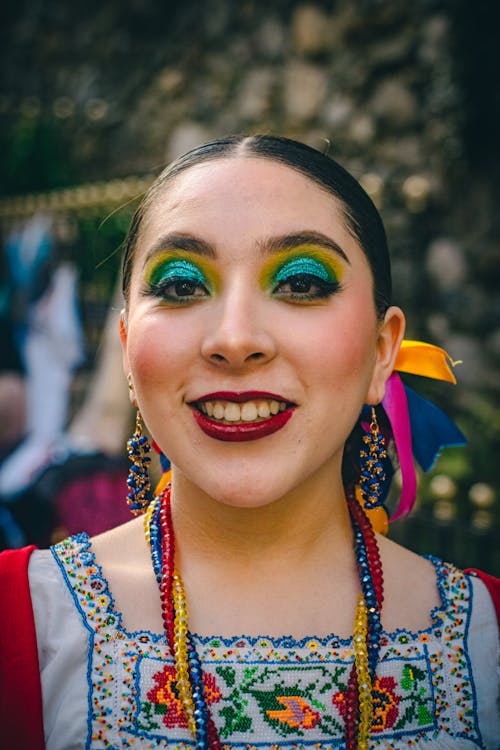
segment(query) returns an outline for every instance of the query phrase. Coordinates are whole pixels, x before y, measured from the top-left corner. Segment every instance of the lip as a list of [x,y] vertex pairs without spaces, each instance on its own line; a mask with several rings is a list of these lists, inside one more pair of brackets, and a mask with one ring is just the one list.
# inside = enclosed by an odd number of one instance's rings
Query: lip
[[[277,414],[257,422],[229,424],[214,421],[196,409],[193,409],[193,415],[200,429],[208,436],[221,441],[232,442],[241,442],[257,440],[272,434],[283,428],[292,416],[295,408],[296,407],[292,406]],[[227,398],[224,400],[235,400]],[[240,400],[247,400],[247,397]],[[219,394],[218,398],[223,398]]]

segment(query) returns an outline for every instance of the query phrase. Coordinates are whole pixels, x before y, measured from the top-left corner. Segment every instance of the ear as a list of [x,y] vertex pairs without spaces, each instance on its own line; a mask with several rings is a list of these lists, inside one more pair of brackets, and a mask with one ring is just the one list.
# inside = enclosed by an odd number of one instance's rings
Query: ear
[[375,405],[381,402],[385,394],[385,385],[393,371],[396,358],[404,335],[406,322],[402,309],[391,305],[387,311],[382,322],[379,326],[376,348],[376,362],[367,395],[366,403]]
[[130,400],[133,405],[136,405],[132,379],[131,377],[128,356],[127,345],[128,335],[126,319],[126,312],[123,308],[120,313],[119,324],[119,331],[122,348],[122,355],[123,369],[128,383]]

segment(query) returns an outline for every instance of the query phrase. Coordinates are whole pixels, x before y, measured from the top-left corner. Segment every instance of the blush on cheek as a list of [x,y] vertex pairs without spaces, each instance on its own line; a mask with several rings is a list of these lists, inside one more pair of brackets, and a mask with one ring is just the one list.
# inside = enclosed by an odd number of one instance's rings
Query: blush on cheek
[[340,397],[345,393],[346,399],[359,398],[363,400],[371,380],[376,357],[375,336],[361,336],[353,334],[352,327],[337,332],[336,337],[323,348],[322,365],[325,369],[326,377],[330,379],[331,386]]
[[188,362],[192,361],[193,353],[197,347],[192,330],[179,331],[178,325],[173,329],[166,325],[159,326],[152,325],[138,327],[136,332],[133,326],[129,329],[127,348],[129,362],[138,390],[142,390],[141,386],[178,382],[180,373],[186,372]]

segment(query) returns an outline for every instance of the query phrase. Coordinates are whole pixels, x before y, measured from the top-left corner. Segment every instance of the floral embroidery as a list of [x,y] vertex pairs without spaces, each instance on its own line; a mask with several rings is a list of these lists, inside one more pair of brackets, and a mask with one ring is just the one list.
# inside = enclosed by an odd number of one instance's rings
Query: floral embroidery
[[[303,750],[310,748],[329,750],[339,744],[343,735],[344,694],[353,657],[350,639],[309,637],[299,641],[289,637],[230,638],[194,636],[203,666],[205,694],[223,744],[239,750],[258,746],[260,750]],[[173,662],[164,637],[145,631],[130,634],[124,628],[106,583],[90,549],[88,537],[81,535],[58,545],[52,550],[89,636],[88,681],[89,703],[92,707],[86,750],[103,750],[112,746],[145,750],[152,748],[186,750],[193,747],[176,692]],[[383,634],[381,657],[373,687],[374,717],[370,740],[372,750],[409,747],[429,739],[447,741],[457,733],[480,746],[473,682],[464,638],[470,615],[470,596],[466,577],[451,566],[435,561],[443,604],[432,615],[433,626],[416,634],[405,630]]]
[[[379,733],[383,732],[394,725],[398,716],[398,708],[401,698],[396,692],[396,682],[392,676],[378,678],[374,681],[372,689],[372,701],[373,713],[371,731],[373,733]],[[347,708],[346,693],[343,691],[335,694],[332,698],[332,703],[336,706],[344,718]]]
[[[162,671],[157,673],[153,677],[156,686],[146,694],[150,705],[143,705],[142,709],[147,716],[151,716],[151,709],[154,714],[163,716],[162,720],[167,728],[178,727],[187,728],[188,724],[179,699],[175,679],[176,671],[174,665],[165,665]],[[210,705],[220,700],[221,695],[214,678],[210,673],[205,673],[204,678],[204,686],[207,705]]]
[[394,678],[390,676],[386,677],[377,678],[373,684],[372,695],[373,716],[372,721],[372,732],[380,733],[393,726],[398,716],[398,706],[401,699],[396,693],[396,684]]
[[320,715],[317,711],[313,711],[307,702],[299,696],[277,696],[276,700],[286,708],[283,710],[267,710],[267,715],[272,719],[276,719],[280,722],[284,722],[293,728],[312,729],[320,720]]

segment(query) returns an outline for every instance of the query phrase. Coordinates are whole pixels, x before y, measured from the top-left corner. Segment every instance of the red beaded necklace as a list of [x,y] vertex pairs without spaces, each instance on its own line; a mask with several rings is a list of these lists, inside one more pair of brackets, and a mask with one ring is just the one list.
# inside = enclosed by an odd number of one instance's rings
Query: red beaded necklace
[[[145,533],[151,550],[153,566],[160,591],[162,617],[165,631],[176,668],[178,693],[198,750],[222,750],[217,730],[204,697],[202,667],[189,629],[185,594],[181,578],[175,567],[175,545],[170,502],[170,486],[151,503],[145,515]],[[356,558],[361,589],[354,624],[354,660],[340,709],[345,725],[345,750],[367,750],[372,717],[371,688],[378,659],[381,631],[380,614],[383,598],[383,575],[377,541],[369,521],[354,496],[350,495],[347,500],[353,529]]]

